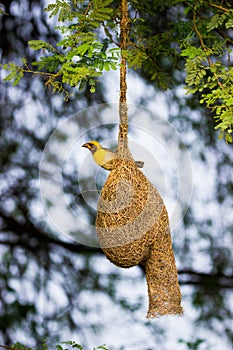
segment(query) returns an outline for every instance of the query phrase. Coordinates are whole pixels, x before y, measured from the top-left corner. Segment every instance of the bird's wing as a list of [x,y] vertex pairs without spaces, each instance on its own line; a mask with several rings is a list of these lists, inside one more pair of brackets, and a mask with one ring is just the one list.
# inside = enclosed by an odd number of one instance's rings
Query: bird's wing
[[102,166],[107,163],[113,160],[115,156],[115,153],[107,149],[103,148],[101,149],[96,151],[93,155],[93,156],[95,160],[98,165]]
[[144,162],[142,161],[135,161],[136,164],[138,168],[143,168],[144,166]]
[[115,158],[116,154],[115,152],[111,150],[106,148],[102,148],[102,150],[104,150],[106,157],[107,160],[113,160],[111,159]]

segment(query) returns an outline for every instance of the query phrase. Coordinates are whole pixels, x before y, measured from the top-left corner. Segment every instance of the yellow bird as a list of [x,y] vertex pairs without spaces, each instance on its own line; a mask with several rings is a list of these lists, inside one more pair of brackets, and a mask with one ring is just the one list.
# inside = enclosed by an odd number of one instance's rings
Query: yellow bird
[[[87,148],[88,148],[92,154],[93,157],[96,163],[103,168],[107,170],[111,170],[113,166],[113,161],[116,156],[115,152],[109,149],[105,148],[103,148],[99,142],[93,140],[86,143],[81,146]],[[144,162],[139,161],[135,161],[136,165],[140,168],[143,168]]]

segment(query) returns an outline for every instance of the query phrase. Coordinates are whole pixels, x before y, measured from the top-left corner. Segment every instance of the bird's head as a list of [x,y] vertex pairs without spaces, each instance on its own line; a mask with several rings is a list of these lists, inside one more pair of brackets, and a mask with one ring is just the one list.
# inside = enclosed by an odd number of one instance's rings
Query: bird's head
[[90,141],[82,145],[82,147],[88,148],[91,152],[92,154],[96,152],[98,150],[102,148],[102,147],[99,142],[93,140],[91,141]]

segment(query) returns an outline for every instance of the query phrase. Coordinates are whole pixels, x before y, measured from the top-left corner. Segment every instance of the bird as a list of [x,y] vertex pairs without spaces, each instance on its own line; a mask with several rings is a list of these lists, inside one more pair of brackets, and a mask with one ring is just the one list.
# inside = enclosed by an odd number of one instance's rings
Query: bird
[[[94,159],[97,164],[106,170],[112,170],[114,162],[113,162],[116,156],[116,152],[113,151],[109,149],[102,147],[102,146],[98,141],[92,140],[85,143],[81,146],[84,147],[90,150]],[[135,161],[136,164],[138,168],[143,168],[144,164],[144,162],[140,161]]]

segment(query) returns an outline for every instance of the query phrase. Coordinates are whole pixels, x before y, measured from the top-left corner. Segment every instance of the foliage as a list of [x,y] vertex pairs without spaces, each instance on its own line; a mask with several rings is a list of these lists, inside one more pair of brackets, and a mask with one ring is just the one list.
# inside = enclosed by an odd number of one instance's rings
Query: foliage
[[[54,349],[61,350],[71,350],[73,349],[84,350],[84,347],[75,341],[67,341],[62,343],[58,345],[55,345]],[[18,342],[10,346],[0,345],[0,348],[3,348],[9,350],[34,350]],[[100,346],[96,347],[92,350],[108,350],[108,349],[105,344]],[[45,342],[41,345],[43,346],[39,349],[34,349],[37,350],[48,350],[49,348],[46,342]]]
[[[84,350],[83,346],[82,346],[74,341],[70,341],[66,342],[62,342],[62,345],[57,345],[56,348],[58,350],[68,350],[75,349]],[[109,349],[105,346],[107,345],[103,345],[99,346],[93,349],[94,350],[107,350]],[[64,349],[63,345],[67,345],[66,346]],[[68,348],[67,346],[68,344]]]
[[[179,343],[185,344],[187,348],[187,349],[194,350],[204,349],[202,346],[203,345],[204,345],[206,341],[204,340],[206,339],[199,338],[198,339],[191,341],[186,341],[182,339],[179,340]],[[210,347],[207,345],[205,348],[205,349],[206,350],[210,350]]]
[[[225,137],[226,142],[232,142],[233,118],[233,100],[232,95],[233,69],[230,65],[230,53],[233,40],[231,39],[230,30],[233,25],[233,11],[228,3],[223,7],[220,2],[213,4],[206,0],[196,2],[171,0],[163,4],[155,2],[155,6],[145,11],[145,4],[132,0],[131,4],[130,36],[128,42],[128,49],[123,53],[127,58],[129,66],[134,69],[141,69],[149,74],[151,81],[156,81],[161,89],[167,89],[172,82],[169,75],[161,70],[159,60],[166,60],[179,69],[182,69],[182,58],[185,62],[187,92],[200,96],[200,103],[205,105],[211,112],[217,124],[215,128],[220,130],[219,138]],[[96,79],[105,71],[116,70],[119,64],[119,42],[118,37],[119,11],[117,5],[113,0],[78,1],[56,0],[54,4],[49,4],[45,9],[51,17],[56,16],[62,25],[56,27],[62,37],[54,46],[42,40],[29,40],[30,49],[42,51],[40,60],[31,64],[38,67],[38,71],[29,68],[28,63],[23,59],[23,66],[19,66],[13,63],[4,64],[3,68],[11,73],[6,76],[5,81],[13,80],[13,85],[17,85],[23,77],[25,73],[38,74],[44,77],[46,81],[45,85],[60,93],[65,94],[66,101],[70,96],[68,86],[74,87],[78,86],[80,90],[88,83],[91,93],[96,91]],[[150,11],[169,10],[173,8],[176,12],[176,16],[168,23],[166,31],[154,34],[149,31],[147,22]]]
[[227,143],[232,142],[233,112],[233,70],[230,65],[231,39],[228,35],[228,31],[233,25],[233,11],[229,9],[214,5],[214,10],[210,8],[205,8],[205,12],[203,17],[203,3],[201,2],[191,9],[193,18],[193,30],[183,43],[182,48],[181,55],[186,58],[186,69],[187,75],[186,80],[188,93],[200,93],[201,96],[200,103],[204,103],[212,112],[217,122],[216,129],[220,129],[220,139],[224,136]]
[[[156,81],[160,88],[168,88],[177,83],[176,78],[171,81],[171,76],[161,69],[165,62],[168,71],[176,69],[178,73],[185,67],[187,93],[197,95],[199,102],[209,109],[216,124],[215,128],[220,130],[219,138],[225,137],[227,143],[232,142],[233,122],[233,105],[232,92],[233,72],[230,61],[230,56],[233,42],[230,30],[233,24],[233,12],[228,1],[223,8],[221,1],[213,3],[206,1],[174,1],[170,0],[162,4],[156,1],[154,6],[141,4],[137,1],[132,1],[133,6],[140,11],[138,16],[140,20],[136,21],[131,31],[132,48],[133,58],[128,60],[135,67],[142,69],[151,81]],[[153,31],[154,21],[161,23],[161,30]],[[163,26],[167,26],[165,32]]]
[[58,16],[58,21],[65,24],[57,26],[57,30],[61,33],[62,39],[54,46],[42,40],[31,40],[27,43],[32,50],[40,50],[41,54],[40,60],[32,63],[32,66],[36,66],[38,70],[31,69],[25,59],[23,59],[23,67],[12,63],[3,64],[3,68],[10,73],[6,76],[5,81],[13,80],[13,86],[17,85],[24,76],[25,73],[28,73],[42,76],[46,80],[45,87],[50,87],[56,92],[65,94],[66,101],[70,97],[70,93],[67,89],[67,85],[73,87],[78,86],[80,90],[87,84],[90,86],[90,91],[95,93],[96,77],[101,75],[104,70],[108,71],[111,69],[116,70],[118,65],[119,53],[118,48],[108,47],[111,43],[110,39],[106,38],[102,39],[97,38],[98,31],[103,27],[103,23],[110,20],[114,10],[110,6],[113,0],[96,0],[87,4],[82,1],[65,1],[56,0],[56,4],[50,4],[44,9],[52,16]]

